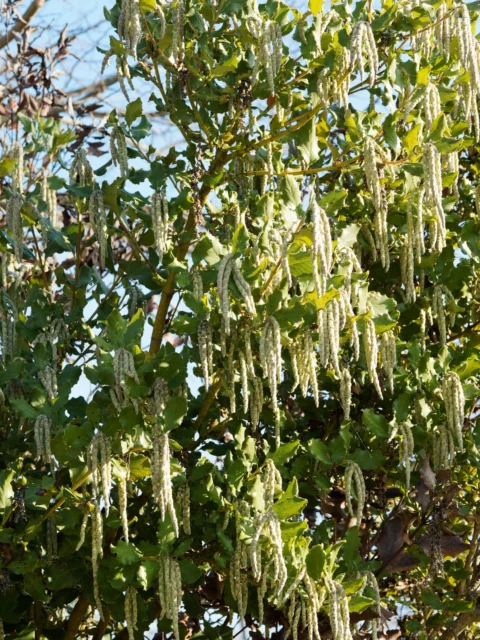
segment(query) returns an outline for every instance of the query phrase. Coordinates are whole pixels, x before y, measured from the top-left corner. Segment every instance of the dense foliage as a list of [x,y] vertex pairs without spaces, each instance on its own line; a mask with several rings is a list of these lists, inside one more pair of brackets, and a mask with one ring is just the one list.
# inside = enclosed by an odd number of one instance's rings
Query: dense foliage
[[[305,12],[279,1],[227,0],[158,4],[153,0],[120,0],[104,14],[114,30],[104,63],[115,67],[129,101],[124,118],[109,115],[110,160],[94,172],[87,151],[59,121],[20,113],[3,133],[0,165],[2,220],[0,491],[0,638],[143,638],[151,626],[166,636],[233,639],[240,630],[254,638],[476,638],[480,622],[478,478],[479,264],[480,259],[479,62],[475,4],[386,2],[378,10],[364,2],[335,4],[328,10],[315,0]],[[151,109],[168,114],[185,141],[161,157],[149,143]],[[134,96],[139,79],[152,85],[149,105]]]

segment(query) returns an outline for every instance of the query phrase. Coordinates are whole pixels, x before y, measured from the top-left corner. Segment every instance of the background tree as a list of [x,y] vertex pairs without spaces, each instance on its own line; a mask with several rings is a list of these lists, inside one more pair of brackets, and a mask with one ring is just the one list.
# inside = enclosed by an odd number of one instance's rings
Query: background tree
[[[336,4],[327,11],[313,0],[307,12],[277,1],[261,5],[242,0],[161,5],[152,0],[122,0],[104,12],[113,29],[106,56],[128,101],[124,117],[112,110],[105,124],[110,140],[109,162],[92,170],[87,137],[37,113],[7,114],[9,127],[21,125],[22,134],[6,144],[0,165],[5,205],[2,232],[2,340],[0,456],[1,634],[8,638],[142,638],[151,628],[170,637],[251,638],[476,638],[479,626],[477,405],[478,401],[478,156],[480,79],[475,7],[462,4]],[[151,131],[150,109],[170,117],[184,141],[161,158],[147,139]],[[95,388],[89,397],[71,391],[85,377]],[[148,100],[137,97],[136,82],[151,86]],[[35,99],[55,101],[48,91]]]

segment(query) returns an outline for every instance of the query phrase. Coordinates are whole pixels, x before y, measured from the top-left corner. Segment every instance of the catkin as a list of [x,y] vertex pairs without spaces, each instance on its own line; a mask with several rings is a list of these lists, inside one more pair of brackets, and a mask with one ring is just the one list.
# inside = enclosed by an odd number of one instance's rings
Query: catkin
[[394,389],[394,380],[393,375],[396,365],[397,360],[396,353],[396,345],[394,331],[386,331],[381,335],[380,351],[382,366],[386,376],[392,393]]
[[122,523],[122,529],[125,542],[129,542],[129,531],[128,516],[127,507],[128,503],[127,480],[127,476],[120,478],[117,482],[118,494],[119,506],[119,510]]
[[58,394],[56,371],[50,367],[46,367],[43,371],[39,371],[38,376],[47,393],[48,399],[52,404]]
[[317,313],[317,322],[319,334],[319,354],[320,364],[325,367],[330,364],[334,369],[336,373],[340,376],[339,354],[340,348],[340,342],[341,322],[342,318],[341,311],[341,306],[337,298],[333,298],[327,305],[325,309],[320,309]]
[[141,19],[139,0],[122,0],[122,5],[117,28],[119,36],[124,42],[127,53],[137,60],[137,47],[142,36]]
[[137,629],[137,593],[134,587],[131,586],[127,588],[125,596],[124,608],[125,610],[125,618],[128,632],[129,640],[134,640],[135,636],[135,632]]
[[23,147],[21,143],[17,141],[13,145],[11,154],[13,159],[15,159],[15,166],[12,175],[12,192],[15,194],[21,194],[23,190],[24,174],[24,151]]
[[[87,450],[87,463],[88,467],[91,472],[92,492],[92,497],[97,503],[101,496],[104,502],[106,516],[108,517],[110,504],[111,478],[111,447],[108,439],[103,433],[98,432],[91,441]],[[101,495],[100,492],[100,484],[101,486]]]
[[341,371],[340,380],[340,398],[342,407],[344,414],[344,420],[349,420],[350,416],[352,393],[352,381],[350,372],[348,368],[344,367]]
[[46,214],[50,219],[51,223],[54,228],[57,226],[57,203],[56,194],[55,190],[51,189],[48,182],[48,174],[45,169],[43,176],[42,185],[42,199],[47,206]]
[[432,229],[432,249],[439,252],[445,247],[446,239],[446,229],[445,214],[443,209],[442,194],[441,157],[435,146],[431,143],[426,143],[423,148],[424,181],[425,197],[426,204],[435,215],[434,223]]
[[69,174],[70,184],[78,183],[81,187],[93,185],[94,177],[93,170],[88,160],[85,150],[80,147],[77,152],[72,163]]
[[277,445],[279,442],[279,434],[278,429],[279,415],[278,398],[277,393],[278,385],[281,381],[282,371],[281,341],[279,324],[274,317],[270,315],[263,328],[260,340],[260,359],[264,374],[268,380],[275,421]]
[[454,372],[450,372],[445,377],[442,384],[442,392],[446,413],[448,430],[456,440],[460,452],[463,452],[463,427],[465,419],[465,398],[462,384],[458,375]]
[[17,262],[21,262],[23,255],[23,218],[21,212],[24,202],[23,196],[18,193],[14,193],[8,201],[6,207],[6,214],[7,228],[13,239],[15,256]]
[[454,460],[456,451],[455,448],[454,439],[451,431],[444,425],[438,425],[437,430],[433,435],[433,462],[435,470],[438,470],[442,468],[450,468]]
[[429,83],[426,88],[424,99],[425,125],[426,134],[428,135],[431,131],[432,124],[441,113],[441,105],[439,92],[435,84]]
[[291,288],[293,284],[293,281],[289,265],[288,256],[288,247],[292,240],[297,225],[293,223],[285,235],[282,242],[281,253],[281,260],[282,268],[286,278],[289,288]]
[[87,507],[85,507],[83,513],[82,522],[80,527],[79,540],[75,550],[78,552],[83,545],[85,541],[86,532],[88,524],[89,516],[89,511]]
[[179,68],[183,64],[184,52],[184,4],[183,0],[178,0],[173,4],[172,11],[172,38],[171,53],[175,63]]
[[168,251],[169,245],[169,212],[167,199],[164,193],[156,192],[152,198],[152,224],[157,252],[159,256],[159,262],[162,264],[164,253]]
[[151,464],[153,495],[155,500],[159,506],[161,514],[161,519],[165,520],[166,512],[170,515],[175,533],[177,538],[179,534],[179,529],[172,492],[171,468],[170,457],[170,449],[168,435],[159,433],[157,429],[153,439],[153,444]]
[[315,287],[318,297],[322,297],[326,290],[326,283],[331,269],[332,261],[332,245],[330,227],[328,219],[323,209],[318,206],[312,193],[312,198],[310,208],[313,227],[312,260],[312,270]]
[[125,393],[128,393],[128,388],[126,384],[126,378],[132,378],[138,385],[140,382],[137,374],[135,368],[134,358],[132,353],[120,347],[115,353],[113,363],[113,367],[115,378],[117,385],[123,389]]
[[103,524],[100,506],[96,502],[92,515],[92,569],[95,605],[102,620],[104,619],[103,610],[99,589],[98,578],[98,573],[99,563],[103,556]]
[[263,388],[263,384],[261,380],[257,378],[252,378],[252,384],[253,390],[249,400],[250,410],[250,415],[252,428],[252,432],[255,432],[257,430],[260,420],[260,416],[263,408],[264,400]]
[[96,190],[91,195],[89,203],[89,209],[90,221],[97,237],[100,249],[100,260],[102,268],[105,268],[105,263],[107,252],[107,221],[102,190]]
[[186,535],[191,535],[190,512],[190,489],[188,483],[184,482],[179,488],[177,496],[178,498],[178,503],[180,506],[181,515],[182,519],[182,527]]
[[54,517],[49,517],[47,520],[47,554],[49,561],[51,561],[58,556],[58,549],[57,530],[55,521]]
[[438,9],[436,19],[437,25],[435,29],[435,38],[440,52],[444,54],[448,61],[450,57],[450,49],[452,33],[451,32],[451,21],[448,17],[448,8],[446,2],[443,2]]
[[378,352],[378,346],[376,334],[375,325],[370,316],[365,321],[365,329],[363,334],[364,348],[368,371],[371,380],[380,398],[383,399],[383,397],[377,372]]
[[[345,475],[345,495],[347,510],[350,516],[355,516],[357,522],[357,526],[360,526],[366,501],[366,490],[362,472],[359,466],[354,461],[349,461],[346,468]],[[353,511],[352,500],[352,480],[357,498],[357,507],[355,511]]]
[[201,273],[198,268],[194,268],[191,273],[192,277],[192,284],[193,292],[192,290],[193,295],[197,300],[201,300],[203,296],[203,283]]
[[129,172],[128,163],[128,156],[127,145],[125,135],[122,129],[119,125],[115,125],[112,130],[110,137],[110,150],[112,161],[114,166],[118,165],[120,169],[120,173],[122,177],[127,177]]
[[37,457],[42,458],[43,462],[53,466],[54,464],[51,448],[51,420],[43,415],[39,415],[36,420],[34,427],[34,434],[36,446]]
[[347,599],[343,588],[340,583],[327,578],[326,583],[329,593],[329,608],[328,613],[333,636],[333,640],[352,640],[350,628],[350,619]]
[[366,579],[366,584],[373,592],[373,598],[375,603],[374,608],[377,614],[377,618],[372,620],[372,638],[378,638],[377,633],[379,625],[378,620],[381,620],[381,600],[379,588],[377,580],[374,573],[370,571],[365,571]]
[[[446,319],[445,302],[448,301],[454,300],[452,294],[445,285],[435,285],[432,300],[432,315],[436,318],[437,322],[441,346],[445,346],[447,343],[447,326]],[[450,322],[452,326],[455,319],[455,313],[453,312],[450,317]]]
[[411,459],[414,453],[414,443],[412,431],[410,424],[406,423],[402,423],[398,428],[398,432],[402,436],[399,445],[399,456],[405,467],[406,481],[406,490],[408,491],[410,487],[411,463]]
[[388,237],[387,217],[388,209],[385,196],[385,189],[381,182],[380,175],[377,165],[377,153],[378,147],[372,138],[366,136],[364,147],[364,167],[367,186],[372,196],[375,213],[374,221],[374,225],[376,240],[376,245],[380,252],[382,266],[388,271],[390,262],[389,258]]
[[198,346],[201,365],[202,369],[202,373],[204,380],[205,390],[209,391],[211,379],[213,375],[213,345],[211,325],[208,319],[205,319],[200,321],[198,329]]

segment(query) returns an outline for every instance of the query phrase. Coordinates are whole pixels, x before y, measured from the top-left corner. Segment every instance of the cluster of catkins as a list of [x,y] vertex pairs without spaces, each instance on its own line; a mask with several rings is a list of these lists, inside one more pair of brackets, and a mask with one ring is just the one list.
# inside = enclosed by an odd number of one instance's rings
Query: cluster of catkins
[[132,56],[136,61],[137,57],[137,47],[140,41],[142,34],[140,9],[139,0],[122,0],[122,5],[117,27],[118,33],[124,42],[127,54]]
[[42,459],[44,463],[51,465],[54,463],[51,448],[51,421],[48,417],[41,415],[36,418],[34,426],[34,435],[36,447],[37,457]]
[[217,289],[219,301],[219,308],[222,315],[222,326],[226,335],[230,334],[231,321],[230,314],[230,305],[228,291],[228,287],[231,275],[233,275],[233,279],[245,303],[248,314],[252,317],[256,315],[256,308],[249,284],[245,280],[235,259],[231,254],[226,254],[222,259],[219,266],[217,278]]
[[131,402],[138,414],[138,404],[136,400],[130,397],[129,390],[127,383],[127,379],[133,379],[138,385],[140,382],[135,367],[134,358],[132,353],[120,347],[114,354],[113,367],[116,385],[110,388],[110,396],[113,404],[119,412]]
[[178,620],[178,614],[181,604],[183,595],[180,568],[178,564],[172,557],[166,555],[159,558],[159,579],[158,586],[161,611],[160,615],[160,619],[167,618],[172,620],[173,632],[175,640],[180,640],[180,636]]
[[281,68],[283,52],[283,43],[281,26],[275,21],[266,20],[262,25],[260,16],[256,15],[254,19],[249,19],[249,24],[252,33],[259,43],[259,53],[255,55],[255,60],[252,75],[251,83],[253,87],[257,83],[260,70],[263,70],[266,76],[269,89],[271,95],[275,95],[275,79]]
[[264,373],[268,380],[271,396],[276,427],[276,435],[277,445],[279,445],[280,437],[278,426],[279,420],[279,412],[277,392],[277,386],[281,382],[282,370],[281,342],[280,329],[277,320],[272,316],[270,316],[263,327],[260,339],[260,360]]
[[374,86],[378,70],[378,57],[376,45],[371,27],[369,23],[365,21],[358,21],[354,26],[350,38],[350,46],[351,66],[353,69],[357,68],[360,74],[361,80],[364,81],[364,59],[367,59],[369,67],[369,83],[370,87]]

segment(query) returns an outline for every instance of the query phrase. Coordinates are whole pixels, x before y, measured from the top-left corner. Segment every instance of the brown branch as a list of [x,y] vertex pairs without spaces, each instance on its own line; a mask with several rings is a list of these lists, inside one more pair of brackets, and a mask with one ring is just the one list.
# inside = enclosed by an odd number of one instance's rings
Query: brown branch
[[39,640],[42,636],[42,603],[38,601],[35,601],[34,607],[35,636],[35,640]]
[[0,39],[0,50],[5,48],[15,37],[16,35],[25,31],[31,21],[36,14],[42,7],[45,4],[46,0],[33,0],[21,18],[18,19],[10,31]]
[[73,640],[77,637],[77,633],[81,623],[90,605],[84,594],[81,594],[74,607],[65,628],[64,640]]
[[221,380],[219,377],[212,385],[209,390],[204,402],[201,408],[194,424],[195,429],[198,429],[201,424],[205,418],[207,414],[221,387]]
[[77,102],[82,102],[86,99],[90,98],[95,97],[100,93],[104,91],[108,88],[117,83],[119,79],[117,74],[98,81],[86,87],[82,87],[78,89],[72,91],[68,93],[68,97],[82,96]]
[[[152,334],[150,346],[150,353],[155,355],[159,351],[163,337],[166,319],[172,298],[175,291],[175,272],[171,271],[168,275],[161,296]],[[179,242],[174,253],[176,259],[180,262],[184,260],[190,247],[192,237],[190,232],[194,229],[196,222],[196,207],[192,205],[182,234],[183,238]],[[210,168],[209,174],[213,174],[221,168],[227,155],[225,151],[219,151]],[[199,202],[200,206],[203,206],[207,200],[212,188],[211,186],[204,185],[200,191]]]
[[461,632],[465,629],[472,626],[474,624],[480,622],[480,609],[476,608],[470,611],[460,614],[449,626],[447,630],[440,636],[439,640],[457,640]]
[[110,622],[111,615],[109,609],[104,609],[104,619],[99,621],[95,632],[92,640],[101,640],[105,637],[105,632]]

